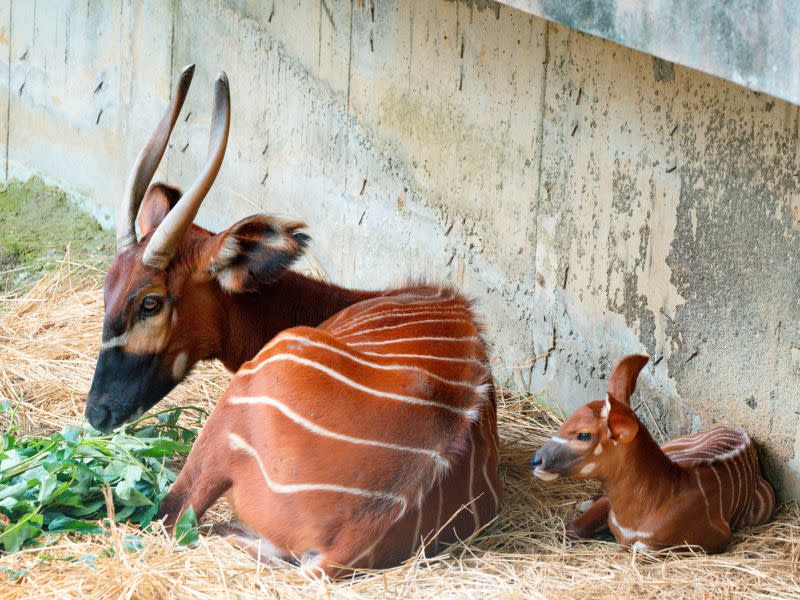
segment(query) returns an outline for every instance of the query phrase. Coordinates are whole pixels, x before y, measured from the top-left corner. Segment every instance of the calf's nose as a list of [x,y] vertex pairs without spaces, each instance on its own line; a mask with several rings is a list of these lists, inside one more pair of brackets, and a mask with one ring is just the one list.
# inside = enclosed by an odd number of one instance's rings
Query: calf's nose
[[533,455],[530,461],[531,468],[534,469],[538,468],[543,466],[543,460],[539,455],[538,453]]

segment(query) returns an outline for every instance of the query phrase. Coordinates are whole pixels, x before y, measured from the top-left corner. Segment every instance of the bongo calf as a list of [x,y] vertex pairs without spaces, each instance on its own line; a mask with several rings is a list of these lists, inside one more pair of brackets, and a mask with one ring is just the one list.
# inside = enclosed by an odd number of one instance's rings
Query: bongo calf
[[775,498],[772,486],[763,478],[754,445],[745,431],[722,427],[674,439],[659,447],[629,405],[639,372],[649,360],[646,355],[630,355],[620,361],[611,375],[606,399],[589,403],[575,411],[559,430],[531,459],[534,475],[547,482],[560,476],[572,479],[592,479],[602,481],[604,494],[586,512],[567,526],[568,535],[587,539],[607,524],[619,543],[636,548],[654,550],[686,545],[698,546],[710,554],[725,551],[733,530],[770,521],[775,511]]

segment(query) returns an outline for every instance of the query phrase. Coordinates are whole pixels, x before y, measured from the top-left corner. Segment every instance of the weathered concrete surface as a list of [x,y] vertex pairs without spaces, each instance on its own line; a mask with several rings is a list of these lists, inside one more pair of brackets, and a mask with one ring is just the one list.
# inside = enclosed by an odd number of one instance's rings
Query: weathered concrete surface
[[684,0],[648,0],[644,2],[624,0],[501,0],[502,3],[672,62],[691,67],[798,104],[800,100],[800,2],[796,0],[728,0],[724,2],[688,2]]
[[113,213],[133,159],[167,100],[173,73],[187,62],[199,63],[195,81],[160,176],[187,186],[205,159],[213,72],[222,67],[229,73],[234,106],[231,138],[225,166],[198,219],[214,229],[261,209],[306,218],[315,241],[311,251],[331,278],[351,285],[376,286],[419,275],[455,281],[479,299],[487,321],[498,379],[521,389],[542,391],[546,400],[567,410],[602,394],[605,374],[623,352],[646,351],[655,359],[641,377],[640,414],[659,437],[689,431],[715,422],[746,426],[764,446],[771,475],[786,496],[800,496],[800,270],[800,113],[795,106],[513,10],[486,2],[303,0],[273,3],[256,0],[151,0],[108,5],[64,0],[41,3],[2,0],[0,12],[0,91],[6,112],[0,136],[11,177],[37,171]]

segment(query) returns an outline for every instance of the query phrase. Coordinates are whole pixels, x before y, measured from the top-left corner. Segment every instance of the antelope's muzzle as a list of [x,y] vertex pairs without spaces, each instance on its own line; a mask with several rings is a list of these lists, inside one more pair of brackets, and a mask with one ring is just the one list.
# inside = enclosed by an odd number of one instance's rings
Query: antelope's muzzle
[[153,354],[140,355],[124,353],[119,347],[100,351],[91,388],[88,395],[85,416],[93,427],[102,432],[107,432],[129,420],[138,416],[151,407],[168,393],[178,383],[161,369],[160,356]]
[[530,464],[534,475],[538,478],[544,481],[551,481],[561,476],[570,476],[572,468],[581,458],[561,439],[551,439],[536,452],[531,459]]

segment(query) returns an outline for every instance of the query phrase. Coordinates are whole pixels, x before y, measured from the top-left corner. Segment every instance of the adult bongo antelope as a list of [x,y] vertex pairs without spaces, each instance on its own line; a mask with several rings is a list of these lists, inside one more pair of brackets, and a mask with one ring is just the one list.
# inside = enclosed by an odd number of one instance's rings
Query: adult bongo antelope
[[165,184],[150,185],[189,87],[194,67],[183,70],[167,111],[135,164],[123,199],[116,256],[104,283],[105,316],[100,351],[85,413],[92,425],[105,432],[153,406],[184,378],[197,361],[218,358],[236,375],[202,430],[183,469],[161,507],[169,525],[190,505],[199,516],[222,494],[226,494],[248,534],[236,538],[255,556],[295,557],[328,574],[342,568],[391,565],[411,556],[425,540],[426,549],[467,537],[494,517],[503,492],[497,475],[498,445],[494,391],[481,331],[469,302],[454,289],[420,284],[373,292],[349,290],[312,279],[288,269],[309,243],[302,223],[260,214],[245,219],[216,235],[193,225],[193,220],[221,165],[231,122],[228,81],[223,73],[216,80],[208,163],[185,195]]
[[767,523],[775,512],[774,490],[763,477],[754,445],[745,431],[721,427],[671,440],[659,447],[629,405],[638,375],[649,359],[646,355],[630,355],[620,361],[610,376],[606,400],[592,402],[576,410],[553,437],[532,457],[531,464],[537,477],[547,481],[562,476],[577,479],[596,479],[603,483],[605,495],[595,501],[585,513],[567,526],[568,533],[575,537],[590,537],[607,524],[618,542],[635,548],[655,550],[693,544],[711,553],[721,552],[727,547],[732,531],[742,527]]

